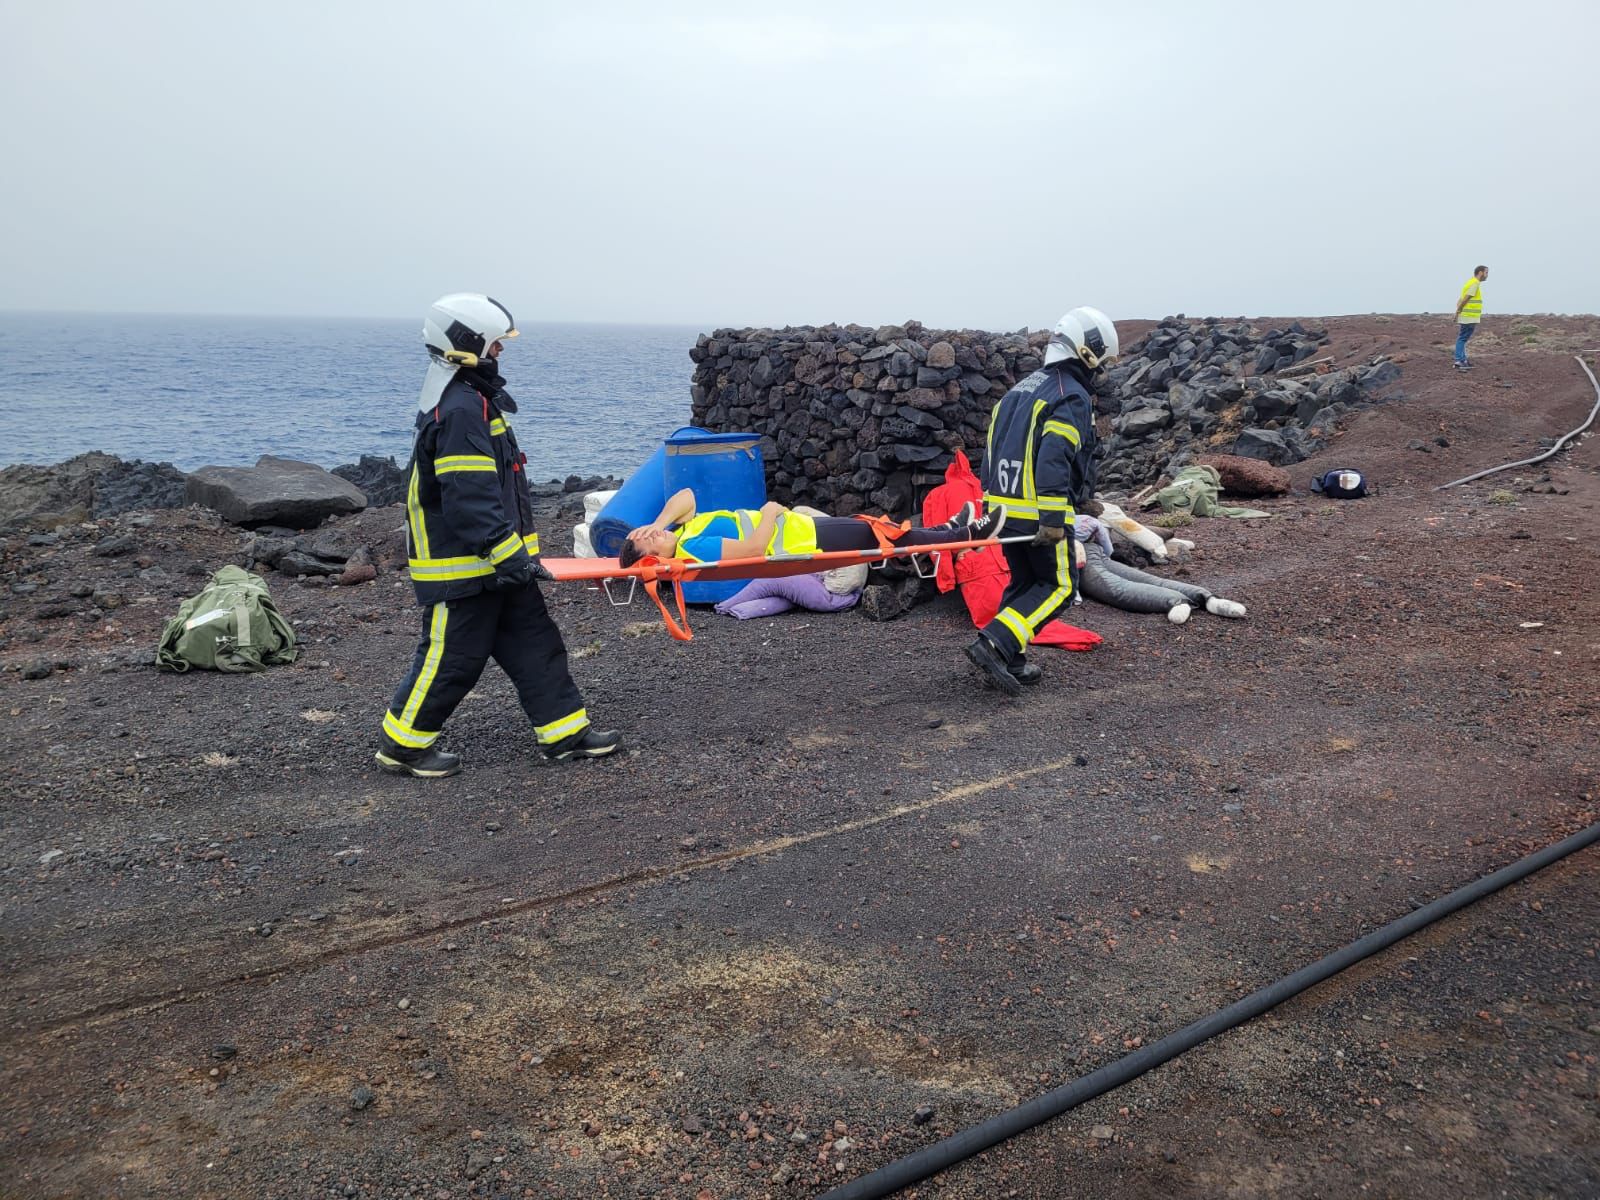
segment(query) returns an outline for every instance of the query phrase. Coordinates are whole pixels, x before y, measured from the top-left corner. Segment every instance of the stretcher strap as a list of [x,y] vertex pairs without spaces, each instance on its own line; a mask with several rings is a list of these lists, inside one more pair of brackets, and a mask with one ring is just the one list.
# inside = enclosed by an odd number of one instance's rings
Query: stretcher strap
[[682,585],[677,579],[670,579],[673,588],[678,612],[681,622],[675,620],[659,593],[659,581],[653,574],[643,579],[643,586],[660,611],[671,637],[680,641],[691,641],[693,636],[690,629],[684,601]]
[[911,522],[907,520],[897,522],[885,516],[857,514],[854,519],[867,523],[872,530],[880,551],[886,555],[892,552],[898,542],[911,528]]

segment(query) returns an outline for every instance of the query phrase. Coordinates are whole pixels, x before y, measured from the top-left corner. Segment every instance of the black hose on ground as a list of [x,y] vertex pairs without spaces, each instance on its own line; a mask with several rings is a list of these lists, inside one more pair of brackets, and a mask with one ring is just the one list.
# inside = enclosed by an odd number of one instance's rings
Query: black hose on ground
[[1581,356],[1574,355],[1576,360],[1596,390],[1597,400],[1588,417],[1580,426],[1564,435],[1548,450],[1536,456],[1499,465],[1438,486],[1433,490],[1443,490],[1515,467],[1533,465],[1551,457],[1562,449],[1569,440],[1586,430],[1600,413],[1600,384]]
[[1071,1082],[826,1193],[821,1200],[876,1200],[906,1187],[1122,1085],[1211,1038],[1265,1012],[1444,917],[1600,840],[1600,821],[1583,830],[1411,912],[1335,952],[1170,1035]]

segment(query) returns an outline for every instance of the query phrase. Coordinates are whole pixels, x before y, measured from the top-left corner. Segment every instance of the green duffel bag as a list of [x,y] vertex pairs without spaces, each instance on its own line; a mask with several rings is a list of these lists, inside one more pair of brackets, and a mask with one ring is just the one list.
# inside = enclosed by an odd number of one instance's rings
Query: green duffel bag
[[176,616],[165,627],[157,652],[158,666],[183,673],[195,667],[230,672],[259,672],[267,666],[292,663],[297,655],[294,632],[271,599],[263,579],[236,566],[225,566],[216,572],[207,588],[181,605]]

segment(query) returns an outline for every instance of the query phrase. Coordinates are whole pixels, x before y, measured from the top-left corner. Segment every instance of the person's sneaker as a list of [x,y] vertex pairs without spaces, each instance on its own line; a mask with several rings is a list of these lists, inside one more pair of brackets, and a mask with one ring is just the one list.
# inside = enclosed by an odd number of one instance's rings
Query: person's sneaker
[[619,748],[621,741],[620,734],[614,731],[598,731],[589,726],[579,733],[544,747],[545,756],[552,761],[563,761],[574,757],[587,758],[597,758],[611,754]]
[[419,778],[439,778],[454,775],[460,771],[461,765],[459,756],[431,748],[410,748],[402,746],[386,736],[374,757],[378,765],[387,772],[408,775]]
[[973,522],[977,515],[977,508],[974,502],[968,500],[953,517],[933,528],[940,531],[951,531],[965,528]]
[[1022,659],[1010,666],[1009,671],[1018,682],[1026,686],[1037,684],[1042,679],[1043,673],[1042,668],[1035,664]]
[[891,585],[875,584],[864,588],[859,604],[861,615],[871,621],[880,622],[892,620],[904,613],[904,605],[895,587]]
[[1206,601],[1206,608],[1208,612],[1225,618],[1241,619],[1245,617],[1247,612],[1246,608],[1243,604],[1222,598],[1213,596]]
[[1170,608],[1167,615],[1169,621],[1175,624],[1183,624],[1187,622],[1192,612],[1191,605],[1186,602],[1181,602]]
[[1005,523],[1006,513],[1004,508],[997,507],[987,511],[981,518],[968,524],[967,531],[969,540],[987,540],[998,536]]
[[1453,365],[1457,371],[1464,371],[1467,369],[1467,365],[1461,362],[1454,362]]
[[969,660],[984,671],[992,683],[1008,695],[1014,697],[1019,696],[1023,686],[1010,672],[1006,659],[998,648],[982,633],[964,650]]

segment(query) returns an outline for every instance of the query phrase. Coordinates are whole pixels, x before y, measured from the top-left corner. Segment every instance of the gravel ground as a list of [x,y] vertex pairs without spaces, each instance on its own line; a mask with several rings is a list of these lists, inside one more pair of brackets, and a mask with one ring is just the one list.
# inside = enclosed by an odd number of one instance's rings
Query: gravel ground
[[[1492,319],[1474,344],[1475,374],[1451,372],[1447,320],[1373,317],[1329,321],[1341,361],[1397,354],[1404,397],[1358,415],[1262,522],[1197,522],[1188,573],[1251,607],[1243,623],[1197,615],[1187,626],[1086,606],[1073,619],[1107,638],[1092,654],[1039,653],[1047,679],[1017,703],[982,688],[959,653],[970,632],[949,598],[885,626],[848,614],[737,623],[699,612],[694,643],[669,642],[648,608],[614,609],[581,588],[547,589],[593,715],[628,736],[628,754],[595,764],[542,764],[505,679],[492,668],[445,735],[469,769],[446,782],[394,780],[370,763],[377,718],[409,655],[419,622],[402,575],[351,589],[272,585],[306,643],[299,663],[258,676],[161,675],[142,665],[175,602],[243,548],[241,535],[198,509],[108,520],[45,545],[4,543],[0,665],[9,764],[0,853],[0,1157],[4,1197],[807,1197],[1155,1040],[1424,902],[1598,818],[1600,437],[1541,469],[1440,493],[1432,485],[1535,450],[1582,420],[1595,397],[1570,352],[1600,346],[1597,319]],[[1589,850],[1440,924],[1256,1021],[915,1190],[920,1197],[1600,1196],[1600,856]],[[1378,497],[1340,504],[1304,492],[1311,475],[1349,462],[1381,485]],[[385,529],[399,509],[361,518]]]

